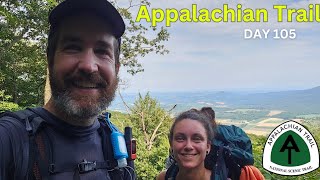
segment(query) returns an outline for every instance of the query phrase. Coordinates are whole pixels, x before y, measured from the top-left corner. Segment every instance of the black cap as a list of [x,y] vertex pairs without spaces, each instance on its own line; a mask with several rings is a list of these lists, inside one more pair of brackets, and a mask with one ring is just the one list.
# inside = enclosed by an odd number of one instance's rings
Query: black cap
[[51,11],[49,17],[49,22],[52,27],[53,27],[57,25],[64,19],[68,16],[79,13],[84,12],[92,12],[103,18],[106,22],[108,24],[112,26],[113,35],[118,39],[122,36],[125,30],[125,25],[123,20],[121,16],[114,6],[109,2],[106,0],[66,0],[62,2]]

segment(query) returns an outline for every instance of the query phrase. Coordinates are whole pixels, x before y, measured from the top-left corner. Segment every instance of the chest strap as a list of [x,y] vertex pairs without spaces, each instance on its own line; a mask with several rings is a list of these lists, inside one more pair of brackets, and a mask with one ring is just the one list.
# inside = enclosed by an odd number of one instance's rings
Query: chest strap
[[81,174],[85,173],[99,169],[105,169],[110,170],[112,169],[109,162],[105,162],[87,161],[85,158],[84,160],[77,164],[68,164],[62,165],[50,164],[49,167],[49,172],[52,174],[66,172],[73,172],[77,171]]

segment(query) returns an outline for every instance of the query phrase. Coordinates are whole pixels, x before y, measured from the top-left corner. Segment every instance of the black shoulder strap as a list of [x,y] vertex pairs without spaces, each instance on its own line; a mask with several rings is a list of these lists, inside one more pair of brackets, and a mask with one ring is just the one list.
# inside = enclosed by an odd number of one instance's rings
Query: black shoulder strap
[[[10,117],[17,120],[23,124],[25,125],[26,129],[31,134],[33,129],[30,124],[30,119],[31,120],[37,115],[33,113],[33,112],[28,109],[24,110],[22,110],[14,112],[8,111],[4,111],[6,112],[1,113],[0,118],[3,117]],[[29,121],[27,121],[28,119]]]
[[123,179],[123,170],[117,167],[118,164],[113,155],[113,148],[110,137],[111,137],[111,130],[110,128],[103,120],[99,119],[100,125],[99,132],[101,136],[103,153],[105,162],[107,162],[109,166],[109,168],[107,168],[111,179],[114,180],[119,180]]
[[179,169],[178,165],[175,163],[173,163],[167,170],[165,176],[165,180],[175,180],[176,177],[178,173]]
[[[136,176],[134,170],[134,159],[127,158],[127,167],[120,168],[119,169],[117,160],[114,157],[114,151],[111,140],[111,136],[112,130],[117,129],[111,122],[107,123],[105,119],[106,117],[104,116],[108,116],[110,119],[112,114],[108,113],[103,114],[105,115],[99,116],[100,127],[99,131],[101,135],[102,139],[102,145],[104,156],[105,161],[111,166],[108,170],[110,176],[112,180],[117,180],[128,179],[133,180],[131,179],[136,179]],[[125,173],[126,170],[128,174]]]
[[[46,155],[48,153],[39,152],[39,145],[40,139],[43,143],[43,141],[40,136],[37,136],[39,128],[43,125],[45,121],[36,113],[35,113],[33,109],[29,108],[26,109],[15,112],[13,112],[7,111],[3,113],[1,113],[0,117],[6,117],[4,116],[11,117],[17,120],[23,124],[29,136],[29,147],[28,168],[28,178],[29,180],[36,179],[41,179],[45,180],[49,177],[45,175],[42,174],[47,174],[47,169],[43,166],[44,162],[35,157],[40,157],[37,155],[42,153],[42,154]],[[46,146],[42,146],[44,147],[48,147],[47,144]],[[42,172],[40,176],[40,171]]]
[[25,126],[26,130],[29,134],[29,136],[31,136],[35,135],[38,131],[40,126],[44,124],[42,123],[45,122],[39,115],[35,113],[33,109],[29,108],[27,108],[27,109],[14,112],[8,111],[4,112],[0,114],[0,118],[5,116],[10,117],[17,120],[23,124]]
[[212,172],[214,173],[215,177],[215,179],[219,180],[222,179],[227,179],[228,177],[228,171],[227,166],[225,160],[225,153],[228,153],[224,151],[224,147],[222,146],[218,146],[217,149],[217,154],[216,163],[214,167],[213,168]]

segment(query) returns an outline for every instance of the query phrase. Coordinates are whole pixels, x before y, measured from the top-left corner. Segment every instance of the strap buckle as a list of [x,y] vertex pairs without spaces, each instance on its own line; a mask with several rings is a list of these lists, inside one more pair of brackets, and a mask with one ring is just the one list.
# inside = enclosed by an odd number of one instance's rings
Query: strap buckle
[[96,161],[92,162],[88,161],[85,159],[83,161],[78,164],[78,169],[79,173],[84,173],[96,170]]
[[49,172],[52,174],[56,173],[55,172],[55,164],[49,164]]

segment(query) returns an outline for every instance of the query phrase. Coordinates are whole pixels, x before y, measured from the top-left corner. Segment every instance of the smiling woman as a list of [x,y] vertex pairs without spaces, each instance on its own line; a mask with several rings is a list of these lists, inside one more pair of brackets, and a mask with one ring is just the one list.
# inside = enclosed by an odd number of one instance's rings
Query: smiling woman
[[169,138],[171,154],[173,155],[177,165],[180,169],[172,174],[167,174],[166,170],[159,174],[157,178],[159,180],[169,179],[171,178],[179,180],[180,179],[188,180],[189,179],[196,180],[198,179],[205,180],[213,179],[211,170],[205,168],[204,160],[209,153],[211,149],[211,141],[214,137],[212,127],[210,123],[210,119],[202,114],[198,111],[194,110],[190,110],[180,114],[175,120],[172,126],[170,131]]

